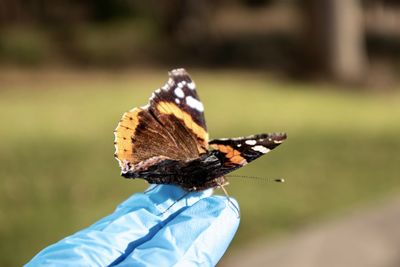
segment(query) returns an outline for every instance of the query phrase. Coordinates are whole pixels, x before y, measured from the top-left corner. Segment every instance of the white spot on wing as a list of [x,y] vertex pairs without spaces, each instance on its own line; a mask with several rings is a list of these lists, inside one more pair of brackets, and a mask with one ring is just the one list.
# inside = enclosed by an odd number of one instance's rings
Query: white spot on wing
[[204,107],[202,103],[198,100],[192,97],[193,96],[188,96],[187,98],[186,96],[186,101],[187,105],[191,106],[190,107],[195,109],[201,112],[202,112],[204,111]]
[[168,91],[172,86],[173,88],[174,82],[175,81],[171,78],[169,78],[167,82],[161,89],[165,91]]
[[178,104],[180,104],[180,99],[176,98],[175,97],[175,102]]
[[252,147],[251,149],[255,151],[260,152],[264,154],[270,151],[269,149],[263,146],[259,145]]
[[258,142],[255,140],[247,140],[244,142],[248,145],[254,145]]
[[238,144],[237,147],[241,147],[242,145],[243,144]]
[[239,141],[244,139],[247,137],[237,137],[235,138],[230,138],[230,140],[235,141]]
[[177,86],[181,88],[182,88],[186,85],[186,81],[182,81],[178,83]]
[[177,97],[182,98],[184,97],[184,93],[182,89],[179,87],[177,87],[174,91],[174,93]]
[[187,84],[188,88],[192,90],[195,90],[196,86],[195,88],[195,83],[193,82],[191,82]]

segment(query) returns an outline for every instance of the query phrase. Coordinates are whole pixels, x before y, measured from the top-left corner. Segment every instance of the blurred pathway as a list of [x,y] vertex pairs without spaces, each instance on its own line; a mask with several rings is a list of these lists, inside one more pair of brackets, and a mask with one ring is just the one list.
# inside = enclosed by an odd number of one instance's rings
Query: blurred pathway
[[234,251],[235,255],[226,256],[219,266],[227,266],[231,267],[244,266],[302,267],[344,267],[348,266],[355,267],[400,267],[400,197],[373,209],[365,211],[354,213],[346,217],[327,224],[307,229],[295,234],[291,237],[274,243],[256,244]]

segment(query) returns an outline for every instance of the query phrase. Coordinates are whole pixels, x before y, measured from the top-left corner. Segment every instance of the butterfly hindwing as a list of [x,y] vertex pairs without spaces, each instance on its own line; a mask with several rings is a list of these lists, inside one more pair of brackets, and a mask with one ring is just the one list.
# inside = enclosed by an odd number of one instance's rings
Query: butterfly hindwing
[[174,137],[170,134],[164,126],[160,124],[156,118],[145,108],[136,108],[125,113],[114,132],[115,138],[114,144],[116,149],[115,156],[119,162],[124,173],[137,164],[144,161],[151,159],[154,161],[154,157],[175,159],[184,161],[189,153],[184,145],[176,142]]

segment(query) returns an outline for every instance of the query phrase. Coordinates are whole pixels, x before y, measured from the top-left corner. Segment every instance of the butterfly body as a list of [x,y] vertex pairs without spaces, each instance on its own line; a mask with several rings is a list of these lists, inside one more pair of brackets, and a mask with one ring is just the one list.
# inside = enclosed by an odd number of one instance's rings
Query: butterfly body
[[166,85],[155,91],[150,99],[149,105],[126,112],[123,116],[114,132],[115,136],[116,158],[119,162],[122,171],[121,175],[126,178],[142,178],[152,184],[172,184],[180,186],[189,191],[198,191],[220,186],[226,183],[224,175],[243,166],[271,150],[283,142],[286,138],[286,134],[263,134],[237,138],[208,140],[208,134],[204,116],[204,108],[198,97],[194,83],[184,69],[178,69],[170,72],[170,77]]
[[[173,184],[178,185],[189,191],[195,191],[202,190],[224,184],[224,180],[221,173],[222,162],[214,155],[215,151],[210,151],[193,160],[185,161],[166,159],[162,160],[158,163],[152,165],[147,168],[126,172],[121,175],[127,178],[142,178],[153,184]],[[217,180],[215,179],[221,176],[221,179]]]

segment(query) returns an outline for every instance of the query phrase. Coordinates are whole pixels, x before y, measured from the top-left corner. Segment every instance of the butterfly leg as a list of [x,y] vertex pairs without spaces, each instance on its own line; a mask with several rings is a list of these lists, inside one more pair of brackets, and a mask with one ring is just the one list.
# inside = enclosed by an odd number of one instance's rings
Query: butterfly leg
[[190,193],[192,192],[190,191],[185,192],[181,197],[180,197],[171,204],[167,209],[163,211],[160,215],[163,215],[169,210],[178,202],[183,199]]
[[161,184],[154,184],[156,185],[152,184],[155,185],[151,187],[144,191],[144,194],[147,194],[151,192],[159,186]]
[[223,184],[218,183],[218,187],[222,189],[224,193],[227,198],[229,204],[230,202],[231,206],[233,206],[234,209],[237,213],[239,219],[240,217],[240,210],[231,199],[227,191],[224,186],[230,184],[227,182]]

